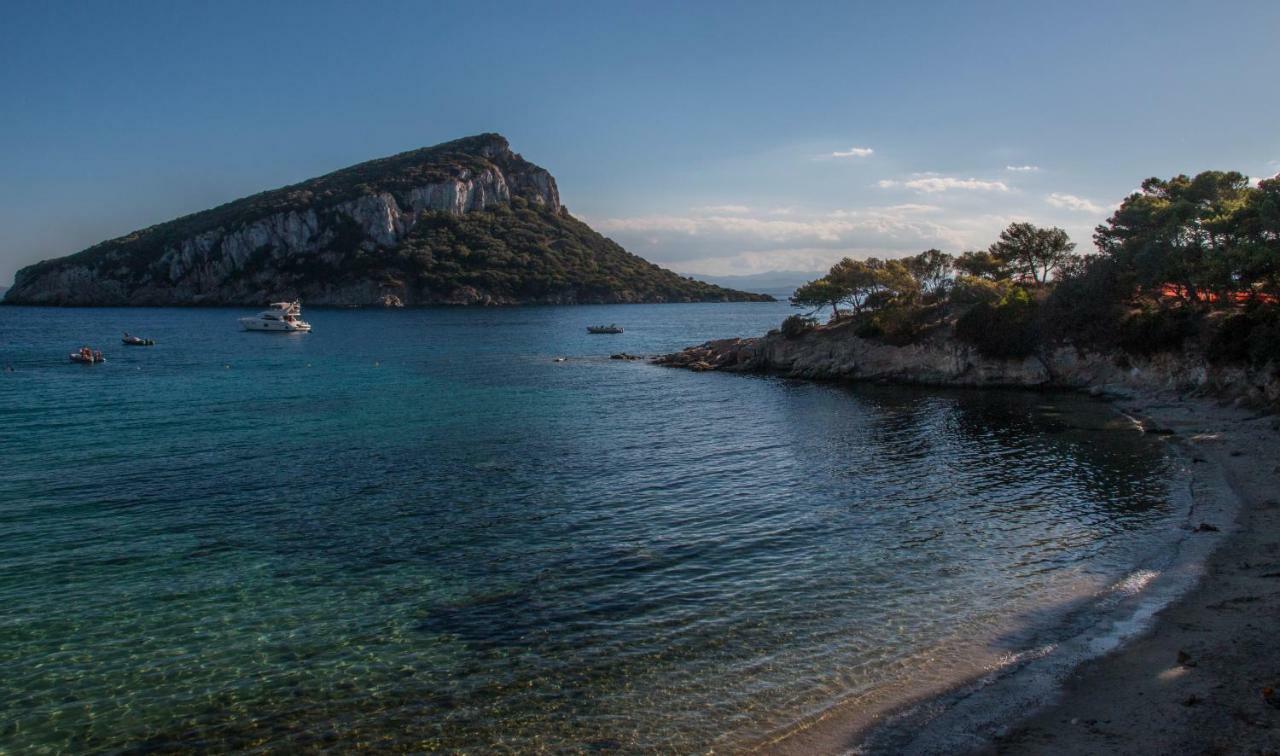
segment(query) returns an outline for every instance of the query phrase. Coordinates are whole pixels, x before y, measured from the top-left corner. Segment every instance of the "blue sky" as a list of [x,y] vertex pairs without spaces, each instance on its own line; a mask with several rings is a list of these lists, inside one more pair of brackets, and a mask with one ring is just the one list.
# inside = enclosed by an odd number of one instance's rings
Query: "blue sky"
[[1085,249],[1092,227],[1145,177],[1220,168],[1266,177],[1280,171],[1280,107],[1275,76],[1280,67],[1280,2],[862,3],[133,2],[75,4],[8,0],[0,15],[0,285],[26,264],[254,192],[294,182],[356,162],[483,131],[503,132],[517,151],[554,172],[568,208],[640,255],[683,272],[722,274],[822,269],[841,256],[900,255],[934,246],[953,252],[986,245],[1012,219],[1064,226]]

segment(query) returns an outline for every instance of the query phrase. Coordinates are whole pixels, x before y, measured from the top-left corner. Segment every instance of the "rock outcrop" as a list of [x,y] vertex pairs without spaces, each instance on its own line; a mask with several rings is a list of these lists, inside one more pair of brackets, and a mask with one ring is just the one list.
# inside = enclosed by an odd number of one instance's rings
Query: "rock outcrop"
[[1273,372],[1236,365],[1213,365],[1201,355],[1185,351],[1141,357],[1121,353],[1105,354],[1063,345],[1023,359],[999,359],[982,356],[976,348],[956,339],[949,329],[941,329],[915,344],[897,346],[857,336],[849,326],[816,328],[792,339],[777,332],[758,338],[718,340],[655,358],[654,363],[700,371],[771,373],[796,378],[864,381],[937,386],[1087,389],[1095,393],[1123,395],[1139,391],[1162,390],[1203,393],[1269,405],[1280,405],[1280,380]]
[[300,297],[312,305],[513,304],[527,302],[695,301],[763,298],[686,279],[637,258],[573,218],[563,207],[552,174],[514,154],[503,136],[485,134],[358,165],[307,182],[247,198],[108,241],[74,255],[29,266],[18,273],[5,303],[63,305],[254,305],[273,299]]

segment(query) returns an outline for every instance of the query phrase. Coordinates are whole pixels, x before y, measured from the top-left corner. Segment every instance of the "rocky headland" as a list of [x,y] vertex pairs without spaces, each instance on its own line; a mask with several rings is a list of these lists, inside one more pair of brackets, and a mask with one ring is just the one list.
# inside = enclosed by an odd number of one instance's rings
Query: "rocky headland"
[[309,305],[388,307],[445,304],[551,304],[771,300],[768,296],[737,291],[686,278],[633,255],[574,217],[562,205],[554,176],[512,151],[505,137],[483,134],[356,165],[309,181],[252,196],[110,240],[67,257],[41,262],[19,270],[4,303],[36,305],[255,305],[279,299],[301,298]]

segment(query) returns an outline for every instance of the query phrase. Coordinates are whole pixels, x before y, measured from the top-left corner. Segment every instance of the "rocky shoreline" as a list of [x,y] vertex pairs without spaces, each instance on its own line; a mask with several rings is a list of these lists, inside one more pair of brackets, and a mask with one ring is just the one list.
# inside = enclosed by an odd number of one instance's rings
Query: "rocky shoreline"
[[1023,359],[1002,359],[983,356],[976,348],[956,339],[948,329],[941,329],[912,344],[896,345],[856,335],[852,324],[847,322],[812,329],[793,338],[776,331],[762,337],[713,340],[653,359],[654,364],[691,370],[770,374],[813,380],[848,380],[928,386],[1087,390],[1096,395],[1127,397],[1139,392],[1176,391],[1274,407],[1280,406],[1280,381],[1274,373],[1239,365],[1214,365],[1195,352],[1161,353],[1145,356],[1083,350],[1067,345],[1044,349]]

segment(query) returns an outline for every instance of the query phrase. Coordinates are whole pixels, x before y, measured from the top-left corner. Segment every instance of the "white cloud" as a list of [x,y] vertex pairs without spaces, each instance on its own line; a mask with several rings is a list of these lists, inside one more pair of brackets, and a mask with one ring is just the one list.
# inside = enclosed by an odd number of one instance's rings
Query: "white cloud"
[[625,247],[658,264],[680,271],[724,275],[786,270],[824,270],[843,256],[895,258],[936,247],[952,253],[985,248],[1014,220],[1064,227],[1083,248],[1104,208],[1092,216],[1083,211],[1097,204],[1073,195],[1019,192],[1012,184],[989,178],[913,173],[885,183],[902,194],[886,194],[878,205],[807,205],[800,201],[753,199],[752,205],[734,203],[730,194],[724,204],[688,205],[645,215],[592,216],[584,220]]
[[1052,193],[1046,197],[1046,202],[1052,206],[1078,212],[1086,212],[1096,214],[1103,214],[1107,209],[1091,201],[1074,195],[1062,193]]
[[824,269],[844,255],[898,257],[932,247],[955,250],[987,245],[1009,221],[1003,217],[967,214],[951,218],[943,207],[918,203],[831,210],[796,208],[783,217],[763,208],[744,215],[657,214],[642,216],[585,219],[590,225],[655,262],[680,270],[719,274],[754,272],[767,270]]
[[905,203],[881,208],[873,208],[869,210],[836,210],[829,213],[830,217],[840,218],[865,216],[870,212],[883,216],[900,216],[939,212],[943,209],[936,205],[916,203]]
[[1004,170],[1011,172],[1027,173],[1040,171],[1040,167],[1035,165],[1022,165],[1018,166],[1012,165],[1006,165]]
[[697,260],[684,263],[677,262],[671,265],[672,269],[687,275],[706,275],[710,276],[737,275],[783,271],[826,271],[837,261],[844,257],[864,258],[870,256],[887,257],[879,249],[854,247],[843,248],[823,247],[790,248],[766,249]]
[[740,215],[749,213],[752,209],[743,205],[713,205],[693,208],[694,212],[709,214],[725,214]]
[[832,158],[861,158],[871,156],[874,152],[873,148],[865,147],[852,147],[846,151],[835,151],[830,154]]
[[693,217],[652,215],[624,218],[611,218],[592,223],[594,227],[605,232],[672,233],[691,236],[726,235],[766,241],[772,243],[801,240],[818,241],[838,241],[842,235],[854,230],[855,222],[837,219],[782,220],[735,216],[697,216]]
[[885,209],[892,212],[911,213],[933,213],[941,211],[942,208],[936,205],[932,205],[919,203],[905,203],[888,207]]
[[991,191],[1008,192],[1009,188],[1004,182],[971,178],[965,179],[933,175],[925,175],[904,181],[890,180],[882,180],[877,183],[880,188],[892,188],[900,186],[924,193],[936,193],[954,190],[977,191]]

